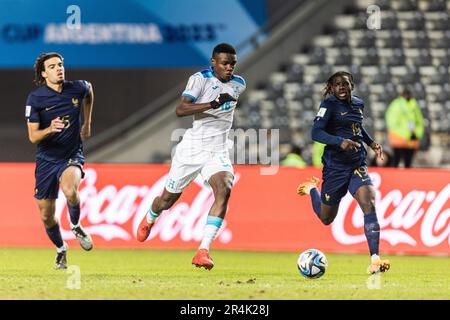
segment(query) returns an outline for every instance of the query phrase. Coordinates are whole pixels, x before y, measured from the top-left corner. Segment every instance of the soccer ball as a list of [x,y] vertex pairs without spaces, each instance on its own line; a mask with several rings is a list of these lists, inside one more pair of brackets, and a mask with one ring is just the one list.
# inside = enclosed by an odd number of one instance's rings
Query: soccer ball
[[299,269],[300,274],[307,278],[313,279],[322,277],[326,270],[328,264],[326,257],[320,250],[314,249],[309,249],[301,253],[297,261],[298,271]]

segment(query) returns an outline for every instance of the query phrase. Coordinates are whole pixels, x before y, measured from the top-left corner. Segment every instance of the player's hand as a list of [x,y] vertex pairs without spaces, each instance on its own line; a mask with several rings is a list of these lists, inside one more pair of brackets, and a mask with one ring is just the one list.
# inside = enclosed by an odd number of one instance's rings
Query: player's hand
[[61,117],[58,117],[52,120],[50,125],[49,128],[50,133],[54,133],[61,132],[64,127],[65,127],[64,122],[59,118]]
[[213,109],[217,109],[218,108],[226,102],[235,101],[237,100],[229,94],[227,93],[221,93],[216,99],[210,102],[210,104]]
[[90,125],[86,124],[83,124],[81,128],[80,134],[82,142],[88,139],[91,135],[91,129]]
[[344,139],[340,146],[344,151],[358,151],[358,147],[359,149],[361,146],[360,144],[352,140],[348,139]]
[[384,160],[383,151],[381,145],[375,142],[373,142],[370,146],[372,150],[376,153],[376,156],[382,160]]

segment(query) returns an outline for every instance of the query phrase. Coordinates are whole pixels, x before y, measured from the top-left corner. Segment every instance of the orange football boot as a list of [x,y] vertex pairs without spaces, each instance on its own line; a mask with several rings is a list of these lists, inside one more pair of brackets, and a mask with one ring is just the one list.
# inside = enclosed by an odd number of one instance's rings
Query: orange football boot
[[192,260],[192,264],[196,266],[197,267],[203,267],[208,270],[212,269],[214,265],[212,258],[211,258],[207,249],[199,249],[195,255]]

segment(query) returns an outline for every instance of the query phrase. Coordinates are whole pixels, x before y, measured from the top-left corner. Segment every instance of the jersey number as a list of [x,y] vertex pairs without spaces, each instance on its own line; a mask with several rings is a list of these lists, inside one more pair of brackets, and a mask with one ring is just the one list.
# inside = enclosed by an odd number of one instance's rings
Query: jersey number
[[225,103],[226,104],[221,105],[221,110],[226,111],[224,110],[229,110],[231,107],[231,102],[229,101]]
[[66,129],[70,127],[70,115],[66,115],[62,117],[61,120],[63,121],[64,125],[64,129]]

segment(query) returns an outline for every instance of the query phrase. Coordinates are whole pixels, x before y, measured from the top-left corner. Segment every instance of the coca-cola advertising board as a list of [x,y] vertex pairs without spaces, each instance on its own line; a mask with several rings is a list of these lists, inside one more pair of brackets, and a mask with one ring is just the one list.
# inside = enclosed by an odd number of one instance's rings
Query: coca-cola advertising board
[[[354,199],[348,194],[342,199],[337,217],[330,226],[323,226],[312,210],[309,196],[300,197],[295,193],[298,184],[313,175],[321,177],[320,169],[310,168],[303,169],[280,167],[276,174],[264,175],[261,166],[235,166],[235,179],[226,217],[218,236],[213,244],[213,248],[245,250],[298,251],[313,247],[326,252],[359,252],[364,253],[368,251],[363,226],[363,214]],[[142,244],[135,239],[136,229],[155,197],[162,193],[165,183],[169,165],[128,165],[94,164],[85,166],[86,175],[80,186],[81,208],[81,223],[92,236],[96,247],[173,248],[196,248],[200,240],[208,212],[214,201],[212,190],[199,176],[191,184],[172,208],[162,213],[153,228],[148,241]],[[370,168],[370,174],[376,190],[376,207],[381,230],[381,253],[450,255],[450,170]],[[1,184],[0,247],[51,247],[39,217],[38,208],[33,196],[34,186],[34,164],[19,164],[8,163],[0,165]],[[63,237],[70,245],[75,236],[70,232],[65,196],[60,192],[56,205],[56,214],[60,222]]]

